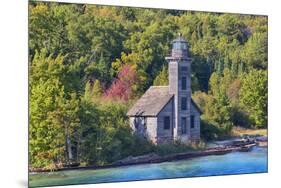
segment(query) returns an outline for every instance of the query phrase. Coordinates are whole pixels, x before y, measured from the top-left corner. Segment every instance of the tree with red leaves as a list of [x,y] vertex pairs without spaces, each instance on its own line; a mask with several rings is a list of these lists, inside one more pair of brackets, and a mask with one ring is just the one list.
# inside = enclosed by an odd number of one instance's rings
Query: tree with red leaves
[[132,96],[133,92],[133,87],[135,83],[136,85],[137,80],[137,76],[135,67],[131,65],[124,65],[118,74],[117,79],[115,79],[110,87],[109,87],[105,93],[106,97],[110,99],[114,99],[125,100],[125,101],[129,100]]

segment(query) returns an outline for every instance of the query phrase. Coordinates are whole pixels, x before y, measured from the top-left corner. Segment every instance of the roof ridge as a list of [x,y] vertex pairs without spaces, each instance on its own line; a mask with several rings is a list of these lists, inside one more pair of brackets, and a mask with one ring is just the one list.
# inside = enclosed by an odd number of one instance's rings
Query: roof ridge
[[140,115],[145,116],[156,116],[169,101],[174,95],[171,95],[168,91],[168,86],[150,86],[150,87],[136,102],[127,113],[128,116],[136,116]]
[[168,87],[168,85],[164,85],[166,86],[149,86],[152,87]]

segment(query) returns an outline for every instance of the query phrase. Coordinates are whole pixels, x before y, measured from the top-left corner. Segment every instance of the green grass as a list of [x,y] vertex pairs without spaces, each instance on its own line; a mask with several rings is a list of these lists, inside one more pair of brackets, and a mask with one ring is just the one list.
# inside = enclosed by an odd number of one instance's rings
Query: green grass
[[155,147],[154,152],[161,156],[165,156],[166,155],[179,153],[193,151],[200,150],[206,148],[206,143],[202,141],[198,142],[200,143],[194,144],[196,143],[187,145],[178,143],[170,144],[163,144],[156,146]]

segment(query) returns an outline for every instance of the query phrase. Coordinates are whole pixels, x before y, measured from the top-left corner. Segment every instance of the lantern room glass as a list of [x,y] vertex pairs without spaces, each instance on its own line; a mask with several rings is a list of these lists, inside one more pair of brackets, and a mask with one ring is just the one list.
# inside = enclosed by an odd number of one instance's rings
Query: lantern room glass
[[181,42],[177,41],[178,42],[174,42],[173,45],[173,49],[183,50],[187,50],[187,46],[185,42]]

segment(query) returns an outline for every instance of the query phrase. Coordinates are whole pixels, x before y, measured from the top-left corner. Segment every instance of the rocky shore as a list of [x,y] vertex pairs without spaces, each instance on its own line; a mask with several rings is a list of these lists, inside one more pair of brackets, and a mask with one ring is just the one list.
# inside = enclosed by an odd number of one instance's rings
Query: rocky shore
[[[210,147],[206,149],[202,150],[194,151],[179,153],[172,154],[164,156],[160,156],[155,153],[151,153],[146,155],[138,156],[130,156],[121,160],[119,160],[111,164],[102,166],[92,166],[80,167],[78,166],[58,168],[53,170],[52,171],[57,171],[83,169],[101,169],[115,167],[133,165],[149,163],[158,163],[185,159],[210,155],[222,155],[231,152],[238,151],[242,152],[246,152],[250,151],[253,147],[257,145],[262,146],[267,146],[267,137],[255,137],[257,138],[241,139],[231,140],[225,141],[221,141],[216,143],[217,147]],[[43,169],[30,169],[30,173],[50,172],[51,170]]]

